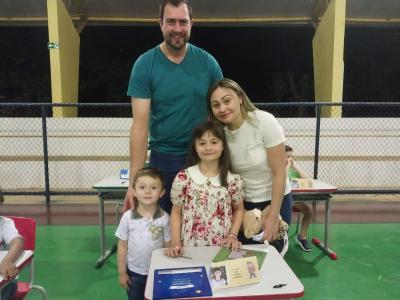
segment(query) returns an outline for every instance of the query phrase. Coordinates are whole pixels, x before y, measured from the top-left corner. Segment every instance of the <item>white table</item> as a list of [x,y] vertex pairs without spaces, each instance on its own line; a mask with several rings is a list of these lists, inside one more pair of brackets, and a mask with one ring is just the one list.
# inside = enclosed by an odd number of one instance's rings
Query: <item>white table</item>
[[[30,264],[34,255],[33,251],[29,250],[25,250],[16,262],[16,265],[19,271],[20,271]],[[0,300],[1,300],[1,290],[10,283],[12,279],[8,280],[7,280],[2,276],[0,274]],[[3,260],[6,255],[8,251],[0,251],[0,262]]]
[[104,208],[104,201],[119,201],[124,199],[126,191],[127,191],[129,182],[128,180],[119,179],[116,177],[109,177],[93,185],[92,188],[97,190],[98,194],[99,202],[99,215],[100,237],[100,258],[96,261],[95,268],[100,268],[104,263],[106,259],[116,251],[117,247],[116,242],[108,249],[106,249],[105,227]]
[[[213,296],[208,298],[241,299],[270,299],[284,299],[297,298],[303,296],[304,292],[304,287],[298,278],[273,246],[269,246],[266,258],[261,268],[261,283],[246,285],[213,291]],[[171,268],[205,266],[209,275],[210,263],[221,247],[211,246],[213,247],[184,247],[184,255],[193,258],[191,259],[181,257],[177,258],[171,258],[164,255],[164,249],[157,249],[153,251],[151,261],[145,292],[145,299],[152,299],[153,292],[154,270],[162,268]],[[280,288],[273,288],[273,285],[285,284],[287,285]],[[259,247],[264,247],[264,245],[259,245]]]
[[[96,262],[95,268],[100,268],[104,263],[106,259],[116,251],[117,247],[115,242],[110,248],[106,249],[105,227],[104,214],[104,202],[124,199],[128,186],[128,180],[122,180],[114,176],[115,177],[108,177],[93,185],[93,188],[96,189],[99,195],[99,216],[100,238],[100,256]],[[336,260],[337,256],[336,253],[329,248],[330,216],[330,200],[332,196],[331,194],[337,191],[337,187],[319,180],[311,179],[312,185],[310,188],[292,189],[293,200],[307,202],[321,201],[325,202],[325,227],[324,242],[322,242],[317,238],[312,239],[313,243],[322,250],[329,255],[330,258]]]
[[309,179],[311,182],[311,187],[305,188],[300,188],[292,189],[293,201],[306,202],[310,202],[321,201],[325,202],[325,221],[324,242],[321,242],[318,238],[314,237],[312,240],[313,244],[315,245],[327,254],[332,260],[337,260],[337,254],[329,248],[330,220],[330,200],[333,193],[337,191],[337,187],[319,180],[313,179]]

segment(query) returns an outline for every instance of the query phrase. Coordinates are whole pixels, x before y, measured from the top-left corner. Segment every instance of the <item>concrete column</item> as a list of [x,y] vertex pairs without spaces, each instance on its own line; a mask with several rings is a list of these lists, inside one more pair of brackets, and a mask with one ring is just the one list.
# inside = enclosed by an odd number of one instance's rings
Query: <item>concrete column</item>
[[[49,40],[48,46],[50,54],[51,77],[52,103],[69,103],[78,101],[79,64],[79,59],[80,37],[62,0],[47,0],[48,18]],[[77,109],[69,107],[57,107],[53,109],[53,117],[77,117]]]
[[[343,92],[344,62],[343,60],[346,6],[346,0],[331,0],[318,26],[312,42],[313,48],[314,75],[315,101],[320,102],[342,102]],[[327,117],[341,117],[342,111],[339,107],[327,108],[322,110],[322,116]]]

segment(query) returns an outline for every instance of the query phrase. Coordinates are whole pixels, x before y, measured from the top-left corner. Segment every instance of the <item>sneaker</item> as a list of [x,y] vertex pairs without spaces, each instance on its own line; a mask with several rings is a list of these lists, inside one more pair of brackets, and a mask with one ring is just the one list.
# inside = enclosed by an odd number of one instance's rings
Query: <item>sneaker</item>
[[301,236],[297,235],[295,241],[296,239],[296,241],[300,246],[303,251],[307,252],[311,252],[312,249],[311,249],[310,245],[306,239],[300,239],[300,237]]

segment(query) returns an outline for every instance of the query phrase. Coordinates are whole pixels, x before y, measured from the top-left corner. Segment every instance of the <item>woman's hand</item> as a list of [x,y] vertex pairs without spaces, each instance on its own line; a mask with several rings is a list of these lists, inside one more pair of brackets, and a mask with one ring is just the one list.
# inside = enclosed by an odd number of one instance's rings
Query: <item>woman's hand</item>
[[264,240],[266,240],[269,242],[276,240],[277,234],[278,236],[279,222],[279,215],[275,216],[271,214],[268,214],[266,217],[264,225]]
[[171,242],[171,244],[165,251],[165,255],[171,257],[178,257],[183,255],[183,248],[181,242],[177,242],[175,243]]
[[232,234],[229,234],[222,242],[223,245],[235,251],[239,250],[241,247],[241,242],[237,239],[236,235]]

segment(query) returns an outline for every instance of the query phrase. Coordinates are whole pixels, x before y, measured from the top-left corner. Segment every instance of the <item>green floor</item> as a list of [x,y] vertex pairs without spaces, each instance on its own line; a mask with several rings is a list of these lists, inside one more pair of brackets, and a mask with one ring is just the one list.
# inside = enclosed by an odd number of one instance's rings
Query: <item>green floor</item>
[[[400,224],[332,224],[331,241],[331,246],[337,253],[339,258],[336,262],[331,260],[318,249],[314,247],[311,253],[301,252],[292,238],[290,248],[285,259],[300,279],[305,287],[305,296],[301,299],[324,299],[328,300],[359,299],[400,299],[400,261],[397,255],[400,248]],[[99,231],[97,226],[39,226],[37,233],[37,244],[35,265],[36,283],[44,286],[48,291],[50,300],[93,299],[126,299],[124,292],[118,285],[116,266],[116,255],[112,256],[101,269],[94,269],[94,264],[99,254]],[[323,225],[313,225],[310,230],[310,235],[322,237]],[[113,234],[114,226],[107,226],[107,233],[110,241]],[[28,299],[40,299],[36,292],[32,292]]]

